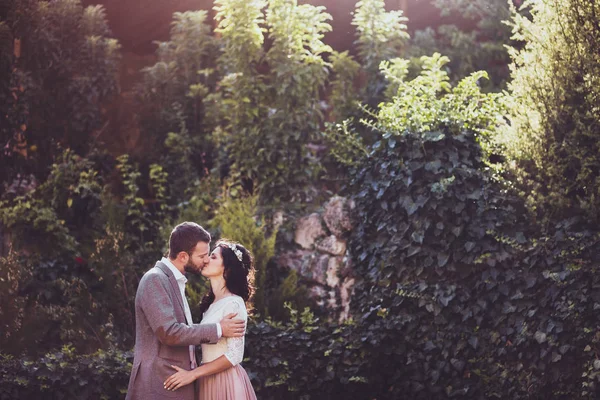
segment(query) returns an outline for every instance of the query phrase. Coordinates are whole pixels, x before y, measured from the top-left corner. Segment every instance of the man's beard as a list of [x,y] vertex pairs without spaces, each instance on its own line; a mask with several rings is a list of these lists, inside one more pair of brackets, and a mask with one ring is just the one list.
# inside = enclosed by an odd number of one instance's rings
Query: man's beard
[[184,271],[193,274],[197,275],[201,275],[201,273],[202,267],[200,267],[192,263],[191,258],[186,264],[184,267]]

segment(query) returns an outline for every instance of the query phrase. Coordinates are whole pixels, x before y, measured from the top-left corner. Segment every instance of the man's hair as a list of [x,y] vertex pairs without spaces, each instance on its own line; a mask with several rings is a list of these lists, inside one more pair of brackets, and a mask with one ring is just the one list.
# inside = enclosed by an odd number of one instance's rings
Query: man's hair
[[206,230],[196,223],[192,222],[183,222],[175,227],[171,233],[169,241],[169,258],[174,260],[181,251],[186,252],[191,255],[191,254],[198,242],[203,242],[210,243],[211,239],[210,235]]

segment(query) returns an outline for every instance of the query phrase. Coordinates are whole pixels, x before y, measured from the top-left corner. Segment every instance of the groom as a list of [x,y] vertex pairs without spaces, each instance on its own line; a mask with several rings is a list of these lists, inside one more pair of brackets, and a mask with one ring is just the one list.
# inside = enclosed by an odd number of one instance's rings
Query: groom
[[195,345],[203,343],[216,343],[220,337],[242,337],[245,329],[244,322],[239,319],[232,319],[236,314],[229,314],[219,324],[193,324],[190,310],[185,294],[185,284],[187,280],[183,272],[199,273],[208,262],[210,234],[199,225],[191,222],[183,222],[172,231],[169,241],[169,258],[164,257],[142,277],[137,290],[135,302],[136,326],[136,336],[133,367],[131,373],[126,400],[156,400],[165,398],[185,400],[194,400],[194,385],[188,385],[174,392],[165,390],[162,383],[174,372],[170,365],[174,365],[188,370],[196,367]]

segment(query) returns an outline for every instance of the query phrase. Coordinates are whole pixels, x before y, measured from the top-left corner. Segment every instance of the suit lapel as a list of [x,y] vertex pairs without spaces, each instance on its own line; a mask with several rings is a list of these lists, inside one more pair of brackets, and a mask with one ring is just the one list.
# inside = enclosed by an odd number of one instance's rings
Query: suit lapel
[[[178,285],[177,281],[174,276],[171,270],[162,262],[158,261],[155,266],[163,271],[168,277],[169,281],[181,308],[184,317],[185,315],[183,300],[181,296],[181,292]],[[184,319],[185,321],[185,316]]]

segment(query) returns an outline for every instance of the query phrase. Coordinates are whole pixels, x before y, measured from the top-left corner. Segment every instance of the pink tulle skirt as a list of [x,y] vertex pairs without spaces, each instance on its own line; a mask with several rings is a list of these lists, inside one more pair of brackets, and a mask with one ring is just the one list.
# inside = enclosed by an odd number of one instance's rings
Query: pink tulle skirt
[[257,399],[249,378],[246,372],[241,365],[237,365],[222,372],[209,376],[198,379],[198,389],[199,393],[198,400],[255,400]]

